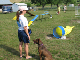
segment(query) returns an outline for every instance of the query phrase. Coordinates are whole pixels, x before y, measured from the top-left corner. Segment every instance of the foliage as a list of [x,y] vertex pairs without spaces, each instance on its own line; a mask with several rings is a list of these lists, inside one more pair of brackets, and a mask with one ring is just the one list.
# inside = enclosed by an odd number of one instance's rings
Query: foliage
[[54,4],[54,0],[49,0],[51,4],[51,9],[52,7],[53,2]]
[[37,3],[36,7],[37,6],[41,6],[40,3]]
[[67,5],[68,4],[72,4],[76,3],[76,0],[63,0],[63,3]]
[[63,0],[53,0],[53,4],[56,5],[57,5],[58,8],[58,4],[63,3]]
[[27,7],[31,7],[31,3],[26,3],[27,5]]
[[32,5],[33,3],[36,4],[37,2],[37,0],[31,0]]
[[45,6],[47,1],[45,0],[41,0],[41,4],[44,10],[44,6]]
[[31,0],[31,2],[37,4],[38,5],[42,5],[43,10],[45,5],[46,5],[47,1],[48,0]]

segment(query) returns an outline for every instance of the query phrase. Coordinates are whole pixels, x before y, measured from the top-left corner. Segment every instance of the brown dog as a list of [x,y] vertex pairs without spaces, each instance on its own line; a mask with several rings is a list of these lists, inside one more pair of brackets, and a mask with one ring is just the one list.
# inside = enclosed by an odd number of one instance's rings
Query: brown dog
[[51,54],[46,48],[43,44],[43,42],[39,39],[33,40],[34,42],[34,43],[38,44],[38,50],[40,58],[40,60],[42,60],[42,56],[46,57],[43,59],[46,60],[52,60],[52,55]]

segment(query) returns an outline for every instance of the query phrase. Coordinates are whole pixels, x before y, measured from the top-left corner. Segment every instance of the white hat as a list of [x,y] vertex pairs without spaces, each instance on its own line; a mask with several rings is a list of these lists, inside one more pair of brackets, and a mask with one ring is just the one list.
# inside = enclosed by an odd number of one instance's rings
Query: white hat
[[19,9],[20,11],[27,10],[29,9],[25,6],[20,6]]

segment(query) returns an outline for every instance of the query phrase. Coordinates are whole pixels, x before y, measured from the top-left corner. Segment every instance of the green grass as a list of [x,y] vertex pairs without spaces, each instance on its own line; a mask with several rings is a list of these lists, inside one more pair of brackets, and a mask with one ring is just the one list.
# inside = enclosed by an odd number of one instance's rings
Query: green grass
[[[33,58],[28,60],[39,60],[38,46],[35,44],[34,44],[32,40],[37,39],[35,38],[40,38],[48,50],[49,51],[50,51],[54,60],[80,60],[80,24],[76,22],[78,21],[76,20],[79,20],[80,18],[75,18],[75,11],[66,11],[66,12],[65,14],[62,10],[59,16],[58,14],[57,16],[56,12],[58,11],[54,10],[49,10],[49,13],[53,16],[52,20],[51,18],[42,19],[42,22],[38,17],[36,22],[36,20],[32,23],[35,24],[30,26],[30,27],[32,30],[31,38],[29,46],[29,55],[33,56]],[[12,20],[12,19],[15,15],[17,13],[3,14],[0,13],[0,60],[20,60],[19,56],[19,49],[18,45],[19,47],[18,32],[18,27],[16,21]],[[66,36],[68,38],[65,40],[57,39],[55,38],[49,39],[45,38],[49,35],[52,35],[53,33],[53,29],[58,26],[62,26],[65,27],[69,25],[70,26],[75,26],[70,34]],[[32,13],[36,15],[39,15],[44,13],[44,10],[39,10],[37,11],[29,11]],[[27,17],[28,21],[29,21],[35,17],[31,17],[30,15],[26,14],[25,16]],[[22,59],[21,60],[26,60],[25,57],[25,55],[24,55]],[[25,54],[24,50],[24,45],[23,48],[23,53]],[[48,16],[46,15],[46,17],[50,17]],[[45,11],[47,11],[46,9]],[[45,17],[44,15],[43,17]]]

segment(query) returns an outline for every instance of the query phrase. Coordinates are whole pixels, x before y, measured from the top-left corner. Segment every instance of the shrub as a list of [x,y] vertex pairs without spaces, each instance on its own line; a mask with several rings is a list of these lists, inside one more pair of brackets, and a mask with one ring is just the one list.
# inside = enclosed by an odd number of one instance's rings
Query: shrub
[[31,7],[31,3],[26,3],[27,5],[27,7]]

